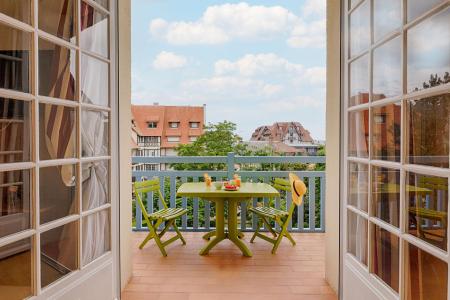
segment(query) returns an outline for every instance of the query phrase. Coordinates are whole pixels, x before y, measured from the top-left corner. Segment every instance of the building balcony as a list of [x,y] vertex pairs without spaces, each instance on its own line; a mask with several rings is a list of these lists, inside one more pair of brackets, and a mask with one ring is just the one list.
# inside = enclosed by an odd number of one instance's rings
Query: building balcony
[[[187,241],[186,246],[178,241],[167,247],[168,257],[163,257],[152,240],[141,251],[138,247],[147,234],[148,229],[143,221],[141,210],[138,205],[134,205],[133,236],[132,250],[133,254],[133,271],[131,280],[122,295],[124,299],[270,299],[278,298],[289,299],[338,299],[325,280],[325,247],[324,236],[325,186],[324,157],[252,157],[236,156],[231,152],[228,156],[208,157],[133,157],[133,163],[167,164],[183,170],[147,171],[134,171],[133,176],[137,181],[144,179],[159,178],[166,203],[171,207],[182,207],[187,209],[188,213],[180,218],[178,225]],[[255,198],[247,202],[242,202],[238,208],[238,229],[244,233],[243,240],[253,253],[253,257],[245,257],[229,240],[220,243],[205,256],[197,254],[207,243],[201,236],[206,232],[215,230],[216,221],[214,204],[198,198],[177,197],[177,189],[182,183],[202,181],[205,171],[215,180],[224,180],[238,173],[244,182],[264,182],[270,184],[274,178],[287,178],[290,172],[297,174],[309,188],[303,203],[294,210],[293,217],[288,227],[297,245],[293,246],[287,239],[282,242],[277,253],[271,254],[272,245],[258,238],[250,244],[251,236],[258,226],[257,221],[249,211],[249,207],[264,205],[286,210],[293,205],[290,193],[282,193],[280,198],[275,200]],[[151,213],[160,209],[161,204],[158,199],[145,202],[147,212]]]

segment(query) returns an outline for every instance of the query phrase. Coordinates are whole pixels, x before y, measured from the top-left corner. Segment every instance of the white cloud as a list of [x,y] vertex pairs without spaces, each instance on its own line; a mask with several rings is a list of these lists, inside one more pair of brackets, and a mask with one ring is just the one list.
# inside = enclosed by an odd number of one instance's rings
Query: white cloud
[[153,62],[153,67],[156,69],[161,70],[176,69],[184,67],[187,63],[187,59],[183,56],[174,54],[175,53],[165,51],[161,51],[157,56]]
[[215,73],[219,75],[230,74],[238,74],[246,77],[261,75],[272,75],[275,73],[300,73],[303,69],[303,65],[292,63],[287,60],[272,53],[267,54],[248,54],[234,62],[227,60],[220,60],[215,63]]
[[326,12],[326,0],[307,0],[302,10],[305,17],[311,17],[316,16],[320,17],[325,18]]
[[[160,18],[152,20],[150,24],[150,31],[153,37],[162,39],[173,45],[208,44],[223,44],[235,39],[242,39],[263,40],[281,36],[288,38],[288,45],[294,47],[323,47],[325,42],[325,29],[324,0],[309,0],[303,9],[303,19],[282,6],[274,6],[250,5],[244,2],[240,3],[216,5],[208,7],[200,18],[194,21],[179,21],[169,22]],[[316,35],[323,35],[322,38]]]
[[262,78],[267,81],[281,78],[285,81],[292,81],[295,85],[308,84],[319,86],[325,84],[326,76],[326,67],[313,67],[307,68],[300,64],[293,63],[284,58],[272,53],[268,53],[266,54],[248,54],[233,62],[225,59],[220,60],[215,63],[215,72],[216,76],[239,76],[247,78],[251,77],[256,78]]

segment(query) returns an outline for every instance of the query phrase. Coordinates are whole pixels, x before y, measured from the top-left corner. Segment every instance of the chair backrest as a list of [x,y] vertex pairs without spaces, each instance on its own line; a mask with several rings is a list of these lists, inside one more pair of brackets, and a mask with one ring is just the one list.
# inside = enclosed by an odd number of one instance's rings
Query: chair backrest
[[291,192],[290,181],[283,178],[275,178],[273,183],[272,186],[279,191],[284,191]]
[[[140,195],[151,192],[155,193],[154,192],[158,193],[159,198],[165,209],[166,207],[167,209],[167,204],[165,202],[164,198],[160,189],[160,181],[158,177],[155,177],[154,179],[148,180],[133,183],[133,191],[135,195],[142,212],[144,212],[146,217],[146,215],[148,215],[146,208]],[[153,201],[153,199],[148,199],[148,201]]]

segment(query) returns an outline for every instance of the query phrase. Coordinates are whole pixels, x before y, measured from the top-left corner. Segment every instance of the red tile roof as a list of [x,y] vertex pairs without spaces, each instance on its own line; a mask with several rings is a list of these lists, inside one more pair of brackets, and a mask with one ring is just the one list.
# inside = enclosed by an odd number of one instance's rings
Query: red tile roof
[[[204,106],[171,106],[149,105],[132,105],[133,122],[137,133],[141,136],[157,136],[161,137],[161,148],[173,148],[180,143],[185,144],[189,143],[192,136],[199,136],[203,133],[204,119]],[[180,137],[180,142],[178,143],[170,143],[166,140],[168,136],[176,136]],[[169,128],[169,122],[179,122],[179,128]],[[200,123],[198,129],[194,129],[190,128],[190,122],[196,122]],[[157,122],[157,128],[148,128],[148,122]]]

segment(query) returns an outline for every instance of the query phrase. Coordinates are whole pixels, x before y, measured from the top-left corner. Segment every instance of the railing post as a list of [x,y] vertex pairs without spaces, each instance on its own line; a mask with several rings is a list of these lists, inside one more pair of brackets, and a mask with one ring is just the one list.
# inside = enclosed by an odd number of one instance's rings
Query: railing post
[[233,178],[234,173],[235,157],[235,153],[233,152],[229,152],[227,156],[227,175],[229,180],[232,180]]

